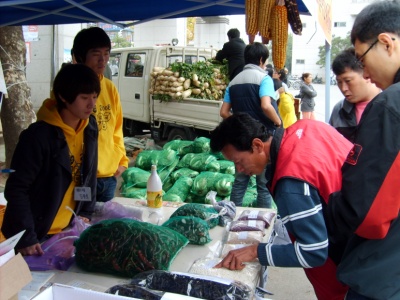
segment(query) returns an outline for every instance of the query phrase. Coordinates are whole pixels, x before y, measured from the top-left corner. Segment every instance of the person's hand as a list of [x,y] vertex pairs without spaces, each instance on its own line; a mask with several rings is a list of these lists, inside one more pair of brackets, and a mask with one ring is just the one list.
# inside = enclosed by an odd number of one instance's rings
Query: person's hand
[[78,216],[78,218],[80,218],[84,223],[88,223],[91,221],[87,218],[82,216]]
[[38,255],[40,256],[44,254],[44,252],[41,247],[40,243],[38,243],[24,248],[18,249],[17,250],[21,255],[26,256],[34,255]]
[[244,262],[250,262],[257,258],[258,256],[257,252],[258,244],[257,244],[239,249],[233,250],[231,250],[228,254],[221,262],[214,266],[214,268],[221,268],[223,267],[232,270],[242,270],[245,266]]
[[117,178],[122,175],[122,174],[126,169],[127,168],[123,166],[119,166],[115,173],[114,174],[115,177]]

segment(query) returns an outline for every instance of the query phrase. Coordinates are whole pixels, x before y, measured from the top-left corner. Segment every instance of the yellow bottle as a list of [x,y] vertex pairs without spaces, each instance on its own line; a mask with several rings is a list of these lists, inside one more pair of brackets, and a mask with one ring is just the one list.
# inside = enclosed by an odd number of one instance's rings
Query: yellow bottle
[[150,208],[161,208],[162,206],[162,183],[160,178],[157,172],[157,166],[152,164],[151,169],[151,174],[147,182],[147,206]]

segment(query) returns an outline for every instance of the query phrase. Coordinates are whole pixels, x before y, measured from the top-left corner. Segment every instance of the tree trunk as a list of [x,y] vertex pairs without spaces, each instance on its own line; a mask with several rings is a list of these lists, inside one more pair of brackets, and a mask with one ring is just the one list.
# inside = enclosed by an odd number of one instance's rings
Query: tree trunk
[[4,95],[1,110],[1,122],[3,130],[3,134],[5,149],[6,165],[7,169],[10,165],[13,154],[21,132],[37,119],[30,99],[30,89],[28,86],[26,78],[26,47],[21,26],[6,26],[0,28],[0,62],[1,60],[8,95]]

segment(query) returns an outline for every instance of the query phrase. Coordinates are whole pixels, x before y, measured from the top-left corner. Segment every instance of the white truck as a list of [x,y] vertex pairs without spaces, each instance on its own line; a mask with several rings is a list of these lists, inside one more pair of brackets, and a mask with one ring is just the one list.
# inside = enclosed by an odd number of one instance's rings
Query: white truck
[[197,136],[205,136],[218,125],[221,120],[219,112],[223,101],[188,98],[171,101],[154,100],[149,91],[151,83],[151,73],[154,67],[168,68],[173,62],[183,62],[189,64],[206,60],[215,56],[217,51],[211,49],[188,47],[158,46],[112,49],[109,62],[113,75],[113,81],[119,91],[124,117],[123,124],[124,136],[130,136],[142,134],[144,130],[150,130],[153,140],[168,140],[179,139],[192,140]]

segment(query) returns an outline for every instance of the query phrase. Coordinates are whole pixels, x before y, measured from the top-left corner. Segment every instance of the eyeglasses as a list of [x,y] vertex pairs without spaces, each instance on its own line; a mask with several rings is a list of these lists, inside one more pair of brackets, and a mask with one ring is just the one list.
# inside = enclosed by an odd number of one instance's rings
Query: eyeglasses
[[[370,46],[362,55],[357,58],[356,57],[356,61],[361,68],[364,68],[364,64],[363,64],[362,60],[368,53],[379,41],[377,38],[376,41],[373,42]],[[390,38],[394,41],[395,41],[395,38]]]
[[379,40],[377,38],[376,41],[372,43],[368,49],[360,56],[357,58],[356,59],[356,60],[358,64],[361,68],[364,68],[364,64],[363,64],[362,60],[368,53],[372,48],[374,46],[378,43]]

